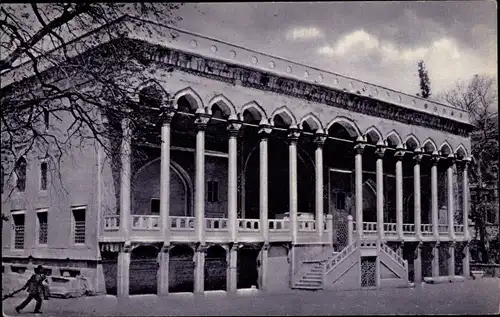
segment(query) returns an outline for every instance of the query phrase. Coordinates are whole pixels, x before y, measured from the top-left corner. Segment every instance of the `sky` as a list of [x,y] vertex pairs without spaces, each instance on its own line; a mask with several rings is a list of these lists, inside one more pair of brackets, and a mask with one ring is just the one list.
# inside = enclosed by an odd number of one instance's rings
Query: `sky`
[[411,94],[419,93],[419,81],[416,62],[423,60],[427,68],[434,97],[454,86],[457,80],[466,81],[476,74],[483,74],[497,77],[497,7],[495,1],[483,1],[367,2],[304,2],[294,3],[282,2],[212,3],[186,4],[178,11],[183,20],[177,23],[177,27],[252,49],[379,85]]

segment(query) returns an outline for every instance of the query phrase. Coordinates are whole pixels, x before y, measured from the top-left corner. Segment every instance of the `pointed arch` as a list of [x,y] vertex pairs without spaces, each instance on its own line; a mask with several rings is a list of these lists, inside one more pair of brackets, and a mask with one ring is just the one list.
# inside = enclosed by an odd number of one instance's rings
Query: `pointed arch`
[[383,140],[382,134],[380,132],[375,126],[371,126],[365,131],[364,135],[369,143],[376,144]]
[[453,155],[453,153],[451,145],[446,141],[444,141],[439,147],[439,153],[444,156],[448,156]]
[[219,94],[212,98],[209,103],[208,107],[213,113],[213,107],[216,105],[220,108],[225,118],[236,115],[236,111],[234,106],[232,102],[222,94]]
[[275,110],[271,116],[273,125],[277,124],[276,123],[275,121],[277,116],[280,118],[287,127],[297,127],[297,121],[295,117],[291,111],[285,106],[283,106]]
[[16,161],[15,168],[16,182],[16,186],[19,191],[24,192],[26,188],[27,167],[27,162],[25,158],[21,157]]
[[420,149],[420,142],[416,136],[412,134],[409,134],[405,139],[404,144],[406,148],[413,151],[419,149]]
[[183,89],[174,94],[174,108],[178,108],[178,102],[180,98],[185,97],[189,103],[191,110],[204,109],[204,105],[202,100],[200,96],[190,87],[187,87]]
[[326,129],[328,132],[330,128],[335,124],[337,124],[343,127],[352,138],[356,138],[360,136],[361,136],[361,134],[360,130],[356,124],[350,119],[346,117],[340,116],[335,118],[327,125]]
[[268,119],[267,115],[262,107],[255,101],[250,101],[252,102],[247,103],[242,107],[238,116],[241,121],[245,121],[244,120],[245,111],[248,111],[254,120],[262,121],[263,120],[267,121]]
[[430,138],[427,138],[423,143],[422,148],[424,152],[429,153],[436,153],[437,151],[437,146],[435,142]]
[[299,128],[303,129],[303,124],[306,123],[308,124],[312,131],[316,131],[320,130],[323,131],[323,127],[318,117],[316,116],[311,112],[310,112],[301,119],[299,124]]
[[468,152],[463,144],[460,144],[455,150],[455,155],[460,159],[466,158],[468,156]]
[[387,134],[386,139],[387,144],[391,147],[399,148],[403,146],[403,142],[399,134],[394,130],[393,130]]
[[170,95],[166,89],[164,88],[162,84],[155,79],[153,78],[151,78],[143,82],[135,89],[135,93],[137,94],[139,93],[146,88],[151,87],[153,87],[164,94],[163,98]]

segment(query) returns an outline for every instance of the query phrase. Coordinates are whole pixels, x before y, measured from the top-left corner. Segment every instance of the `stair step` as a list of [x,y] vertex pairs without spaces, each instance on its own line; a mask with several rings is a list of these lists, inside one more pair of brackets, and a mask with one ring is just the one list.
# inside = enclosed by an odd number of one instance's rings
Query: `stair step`
[[302,280],[306,280],[317,281],[321,281],[324,279],[321,277],[317,277],[305,276],[300,279]]
[[316,284],[321,284],[322,282],[322,280],[318,280],[304,279],[300,279],[299,282],[300,283]]

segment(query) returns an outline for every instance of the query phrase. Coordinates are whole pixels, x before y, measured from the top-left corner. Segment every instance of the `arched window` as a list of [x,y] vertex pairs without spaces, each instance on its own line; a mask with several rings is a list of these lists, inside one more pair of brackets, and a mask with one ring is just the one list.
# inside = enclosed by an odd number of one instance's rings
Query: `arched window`
[[16,187],[17,187],[19,191],[24,192],[26,188],[26,173],[27,165],[26,160],[22,157],[17,161],[15,171],[17,178],[17,182]]
[[47,162],[42,162],[40,168],[40,190],[47,190],[47,182],[48,166]]

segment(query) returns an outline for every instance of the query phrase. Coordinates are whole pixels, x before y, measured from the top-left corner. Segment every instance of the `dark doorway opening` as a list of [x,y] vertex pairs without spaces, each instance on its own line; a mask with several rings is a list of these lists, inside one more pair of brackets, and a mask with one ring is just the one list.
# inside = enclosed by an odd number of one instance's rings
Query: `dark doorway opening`
[[131,254],[131,259],[129,273],[130,271],[129,295],[145,294],[157,294],[158,265],[157,258],[159,249],[154,246],[140,246],[133,250]]
[[237,251],[237,289],[243,289],[250,288],[253,286],[259,288],[258,281],[258,269],[259,265],[258,261],[259,257],[259,249],[247,248],[243,247]]
[[227,290],[227,268],[226,251],[223,247],[219,246],[212,246],[208,248],[205,259],[204,278],[204,287],[206,291],[219,290]]
[[193,257],[194,253],[193,249],[186,245],[179,245],[172,248],[169,252],[169,293],[184,292],[194,292],[194,273],[195,265]]

